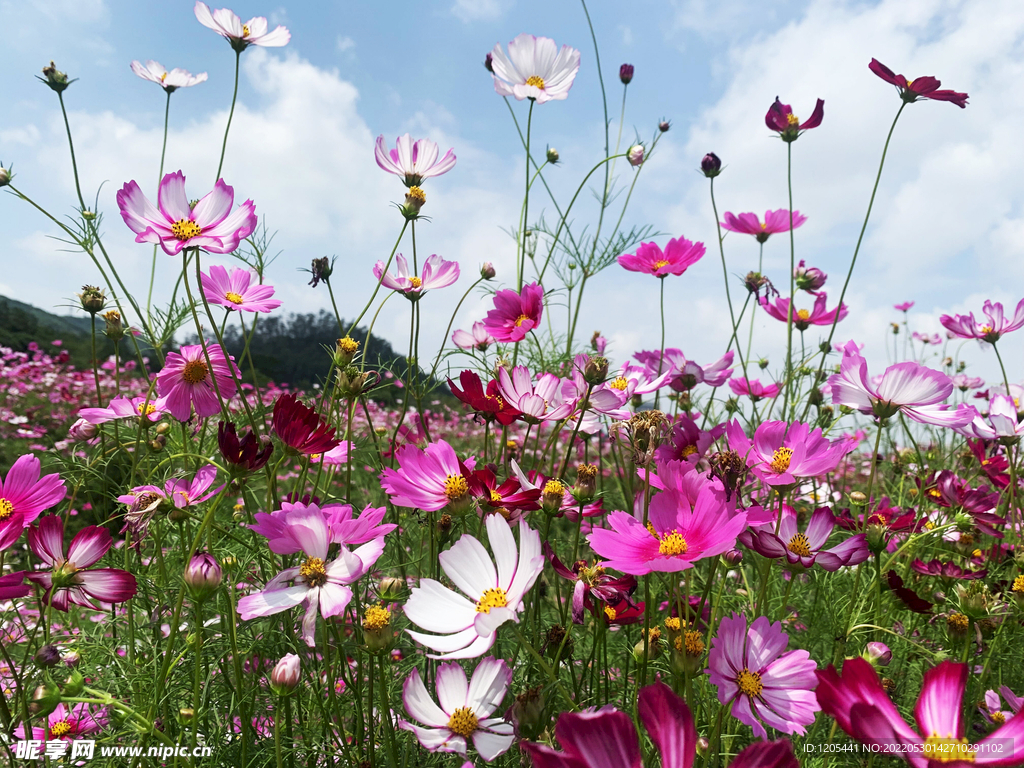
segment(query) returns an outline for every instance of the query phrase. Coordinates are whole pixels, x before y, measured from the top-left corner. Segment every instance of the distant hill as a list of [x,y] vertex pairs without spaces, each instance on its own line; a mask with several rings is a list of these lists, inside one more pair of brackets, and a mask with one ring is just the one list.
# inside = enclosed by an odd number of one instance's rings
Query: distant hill
[[[0,296],[0,346],[9,347],[17,351],[26,351],[30,342],[36,342],[45,350],[49,351],[51,341],[59,339],[63,341],[63,348],[71,354],[72,362],[81,367],[88,366],[91,361],[91,319],[85,316],[57,315],[9,297]],[[100,333],[97,342],[97,355],[104,357],[113,353],[113,344]],[[101,318],[96,324],[102,330],[103,322]]]

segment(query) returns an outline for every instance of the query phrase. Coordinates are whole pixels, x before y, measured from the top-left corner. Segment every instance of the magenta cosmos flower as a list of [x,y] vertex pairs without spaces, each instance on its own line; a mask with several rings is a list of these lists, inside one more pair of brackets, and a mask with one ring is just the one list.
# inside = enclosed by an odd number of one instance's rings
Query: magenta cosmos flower
[[131,418],[140,420],[144,417],[151,423],[158,422],[164,415],[165,410],[161,400],[154,401],[147,394],[133,398],[123,395],[113,398],[105,408],[84,408],[79,410],[78,415],[90,424],[97,425],[115,420]]
[[609,529],[595,529],[587,538],[593,551],[607,560],[606,567],[633,575],[643,575],[653,571],[675,572],[691,568],[696,560],[722,554],[733,547],[739,533],[747,526],[746,513],[730,511],[722,495],[713,487],[708,485],[700,489],[692,505],[686,494],[672,487],[655,495],[650,503],[647,527],[641,520],[626,512],[612,512],[608,517]]
[[960,766],[974,764],[992,766],[1015,766],[1024,763],[1024,718],[1018,714],[975,744],[968,743],[961,709],[968,673],[968,665],[945,661],[925,673],[914,714],[917,730],[907,724],[883,687],[874,668],[864,658],[857,657],[844,661],[842,675],[833,666],[817,673],[819,681],[817,696],[823,712],[832,717],[847,734],[864,743],[878,746],[906,760],[915,768],[954,764]]
[[972,312],[968,315],[942,315],[939,320],[946,329],[959,338],[983,340],[987,342],[994,343],[1004,334],[1017,330],[1024,326],[1024,299],[1022,299],[1015,309],[1013,317],[1008,319],[1005,315],[1003,306],[1000,302],[985,301],[982,311],[988,321],[982,324],[976,320]]
[[735,613],[721,621],[716,637],[712,641],[707,671],[711,683],[717,687],[718,699],[724,705],[732,704],[731,714],[751,727],[757,737],[766,738],[765,724],[785,734],[804,734],[820,708],[813,692],[817,684],[816,665],[806,650],[785,651],[789,638],[782,630],[780,622],[770,623],[767,617],[761,616],[748,627],[746,616]]
[[[759,243],[766,242],[770,235],[787,232],[790,228],[790,212],[787,208],[776,210],[767,210],[762,222],[754,212],[741,213],[737,215],[726,211],[721,227],[732,232],[753,235]],[[795,209],[792,213],[792,223],[794,229],[800,227],[808,218]]]
[[866,541],[866,534],[857,534],[846,539],[838,545],[828,550],[823,549],[836,524],[836,518],[828,508],[820,507],[812,514],[805,532],[798,531],[796,511],[786,505],[776,533],[776,523],[751,528],[739,534],[739,540],[747,547],[768,558],[786,558],[790,568],[798,571],[812,567],[816,563],[825,570],[833,572],[844,566],[859,564],[867,559],[870,553]]
[[399,723],[400,728],[413,732],[422,747],[432,752],[467,754],[467,740],[471,739],[477,752],[485,762],[490,762],[510,748],[515,738],[513,726],[501,717],[492,717],[504,698],[512,677],[512,670],[501,659],[485,658],[477,665],[469,681],[463,668],[456,663],[448,663],[438,666],[435,683],[439,705],[430,697],[417,668],[407,677],[403,686],[403,702],[406,712],[426,728],[404,720]]
[[476,350],[483,351],[496,341],[487,330],[483,322],[477,321],[473,323],[470,333],[459,328],[452,334],[452,342],[461,349],[466,350]]
[[255,230],[257,223],[254,203],[248,199],[232,213],[231,209],[234,199],[234,189],[219,179],[213,190],[192,206],[185,191],[185,177],[181,170],[164,176],[158,191],[158,206],[154,206],[143,194],[137,182],[131,180],[117,193],[116,198],[122,217],[129,228],[137,235],[136,242],[159,244],[168,255],[177,255],[185,248],[201,248],[212,253],[231,253],[237,249],[241,241]]
[[130,66],[133,72],[142,79],[159,84],[167,93],[171,93],[179,88],[192,86],[207,80],[207,72],[193,75],[186,70],[178,68],[168,71],[158,62],[150,60],[143,64],[137,60],[131,62]]
[[197,1],[194,10],[196,17],[202,25],[216,32],[229,41],[233,48],[240,52],[250,45],[266,47],[282,47],[290,41],[290,33],[286,27],[278,26],[274,31],[268,31],[269,27],[266,17],[254,17],[243,24],[240,18],[231,10],[224,8],[212,11],[204,2]]
[[903,312],[908,312],[915,304],[914,300],[893,305],[895,310]]
[[29,525],[45,510],[59,503],[66,496],[66,487],[58,473],[41,476],[41,461],[32,454],[24,454],[16,460],[7,474],[6,479],[0,482],[0,551],[5,550],[20,538],[22,532]]
[[682,275],[688,267],[700,260],[705,253],[704,243],[690,241],[682,237],[670,239],[663,250],[654,242],[642,243],[633,254],[628,253],[618,256],[618,262],[625,270],[650,274],[662,278],[668,275]]
[[236,395],[236,388],[229,364],[234,370],[236,375],[240,375],[232,359],[227,357],[219,345],[211,344],[206,346],[218,390],[213,387],[210,369],[202,345],[189,345],[181,347],[178,352],[168,352],[164,366],[157,376],[158,391],[167,409],[175,419],[184,422],[190,418],[193,406],[197,417],[204,418],[216,414],[220,409],[217,390],[226,401]]
[[[643,768],[642,756],[637,732],[630,715],[610,707],[576,713],[564,712],[559,717],[555,731],[559,743],[564,751],[560,752],[546,745],[524,742],[522,747],[532,759],[534,768]],[[662,768],[692,768],[696,756],[698,738],[692,715],[686,703],[665,684],[659,682],[641,689],[638,696],[638,714],[660,757]],[[787,739],[770,742],[759,741],[746,747],[730,762],[728,768],[798,768],[799,764]]]
[[43,741],[68,741],[99,732],[107,723],[106,710],[99,710],[94,713],[87,704],[81,703],[70,706],[60,703],[46,718],[46,728],[32,726],[30,736],[26,738],[24,725],[19,725],[14,731],[15,737],[23,740],[27,738]]
[[292,503],[284,501],[281,509],[268,513],[257,512],[254,517],[256,523],[247,527],[268,539],[268,549],[278,554],[294,554],[303,550],[308,524],[301,522],[309,509],[322,514],[328,528],[330,542],[348,546],[366,543],[374,539],[381,538],[397,528],[396,524],[382,524],[386,511],[386,507],[375,508],[367,506],[360,515],[354,517],[354,511],[352,505],[330,504],[321,507],[316,504]]
[[766,115],[765,121],[768,128],[779,133],[783,141],[790,142],[795,140],[805,131],[819,126],[823,119],[823,111],[824,101],[819,98],[810,118],[802,123],[797,116],[793,113],[790,105],[782,104],[778,97],[769,109]]
[[453,149],[449,149],[442,159],[438,160],[439,149],[436,143],[427,139],[412,140],[410,134],[406,133],[396,139],[396,148],[389,150],[383,135],[378,136],[375,145],[375,159],[380,168],[401,178],[407,187],[418,186],[427,178],[439,176],[451,170],[457,164]]
[[516,366],[510,374],[504,366],[499,369],[498,390],[507,403],[520,412],[523,418],[530,423],[536,424],[547,421],[558,421],[566,418],[575,410],[576,400],[563,400],[563,380],[551,373],[544,373],[535,382],[526,366]]
[[764,398],[775,398],[779,393],[780,389],[778,385],[774,383],[770,383],[766,385],[762,385],[758,379],[753,379],[733,378],[728,381],[729,386],[733,393],[739,396],[747,396],[754,402]]
[[451,504],[465,504],[470,501],[468,481],[463,475],[459,460],[452,446],[442,439],[427,445],[424,451],[412,445],[404,445],[397,450],[398,469],[385,468],[380,477],[381,485],[396,506],[420,509],[427,511],[437,511]]
[[27,596],[32,592],[32,588],[28,585],[23,583],[27,572],[23,571],[0,576],[0,601],[11,600]]
[[972,407],[961,404],[954,409],[941,403],[953,392],[953,384],[948,376],[913,362],[898,363],[888,367],[874,386],[869,379],[866,361],[860,354],[856,344],[851,340],[844,349],[840,372],[830,377],[829,382],[834,403],[851,407],[880,418],[887,418],[902,412],[915,421],[954,428],[964,427],[973,420],[976,412]]
[[233,268],[230,275],[223,266],[211,265],[209,275],[200,271],[202,289],[208,302],[222,306],[228,309],[252,312],[270,312],[281,305],[281,301],[272,298],[276,290],[271,286],[252,282],[253,275],[250,271],[239,268]]
[[521,294],[509,289],[497,291],[494,297],[494,308],[486,314],[483,325],[497,342],[517,342],[522,340],[528,332],[539,325],[543,312],[544,288],[534,282],[523,287]]
[[[831,310],[826,310],[827,294],[823,292],[816,295],[812,310],[798,309],[792,319],[793,325],[802,332],[812,325],[831,325],[835,322],[843,320],[848,314],[848,308],[845,304]],[[768,296],[764,296],[759,299],[760,306],[772,317],[783,322],[787,322],[790,314],[790,302],[789,298],[777,297],[773,303]]]
[[441,256],[434,254],[427,258],[424,264],[421,276],[417,276],[409,270],[409,265],[402,254],[396,254],[397,275],[393,276],[390,272],[384,273],[384,261],[377,261],[373,268],[373,274],[381,284],[388,288],[402,293],[411,299],[417,299],[429,290],[447,287],[455,283],[461,275],[458,262],[444,260]]
[[851,445],[845,440],[830,442],[817,427],[812,430],[809,425],[799,422],[773,421],[761,423],[755,431],[753,440],[747,437],[738,420],[733,420],[728,426],[726,431],[730,448],[744,458],[755,475],[770,486],[791,486],[801,478],[817,477],[833,471],[842,459],[851,449]]
[[135,576],[125,571],[111,568],[89,568],[103,557],[113,544],[110,532],[99,526],[89,526],[83,529],[73,538],[65,556],[64,551],[64,524],[60,516],[50,515],[40,519],[38,524],[29,529],[28,539],[31,550],[51,570],[29,573],[27,578],[45,589],[43,603],[66,612],[71,604],[98,610],[102,608],[94,602],[119,603],[129,599],[137,593]]
[[509,43],[507,57],[500,44],[496,44],[491,53],[490,64],[496,92],[503,96],[512,96],[521,101],[528,98],[539,103],[566,99],[580,66],[580,52],[564,44],[560,50],[552,39],[523,33]]
[[956,92],[951,90],[938,90],[942,82],[931,76],[924,76],[908,81],[902,74],[898,75],[877,60],[873,58],[869,64],[869,69],[880,78],[896,87],[901,98],[908,103],[912,103],[920,99],[925,99],[945,101],[953,103],[964,109],[967,103],[968,94]]

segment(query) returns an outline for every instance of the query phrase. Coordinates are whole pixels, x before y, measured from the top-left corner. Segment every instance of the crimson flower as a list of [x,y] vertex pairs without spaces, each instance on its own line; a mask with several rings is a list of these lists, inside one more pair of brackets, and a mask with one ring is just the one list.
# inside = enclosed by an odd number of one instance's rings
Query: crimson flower
[[942,82],[932,76],[924,76],[911,80],[907,80],[904,75],[895,73],[876,59],[872,58],[868,68],[880,78],[896,87],[901,98],[905,103],[912,103],[920,99],[927,99],[951,102],[964,109],[967,103],[968,94],[947,90],[938,90]]
[[218,444],[221,453],[226,462],[236,468],[248,471],[255,471],[266,465],[273,451],[273,443],[267,438],[256,436],[249,427],[245,428],[241,437],[238,436],[235,424],[221,421],[218,426]]
[[493,511],[530,511],[538,509],[541,490],[537,488],[524,487],[514,473],[502,483],[498,484],[494,465],[489,465],[479,470],[469,471],[463,463],[463,475],[469,483],[470,493],[480,501],[482,506],[488,507]]
[[488,383],[485,393],[480,377],[475,373],[469,370],[463,370],[459,377],[462,387],[461,391],[452,380],[448,379],[449,386],[454,396],[467,405],[480,417],[487,421],[497,420],[501,424],[506,426],[512,423],[522,414],[510,405],[500,396],[496,379]]
[[[595,561],[593,565],[588,565],[585,560],[577,560],[570,568],[564,565],[557,556],[549,543],[545,542],[543,546],[545,555],[558,575],[574,583],[572,603],[572,619],[574,624],[583,624],[584,608],[596,613],[595,599],[609,606],[636,607],[631,597],[637,586],[636,577],[628,575],[616,578],[607,574],[601,561]],[[605,613],[606,619],[620,619],[618,612],[613,609],[613,614]]]
[[787,143],[794,141],[805,131],[819,126],[823,119],[823,109],[824,101],[819,98],[811,117],[802,123],[797,116],[793,114],[791,105],[782,104],[778,97],[769,109],[766,115],[765,121],[768,128],[779,133],[781,139]]
[[341,441],[334,438],[335,429],[320,417],[313,408],[308,407],[299,402],[296,394],[286,394],[279,397],[274,406],[272,423],[275,432],[285,444],[299,453],[304,454],[325,453],[336,447]]

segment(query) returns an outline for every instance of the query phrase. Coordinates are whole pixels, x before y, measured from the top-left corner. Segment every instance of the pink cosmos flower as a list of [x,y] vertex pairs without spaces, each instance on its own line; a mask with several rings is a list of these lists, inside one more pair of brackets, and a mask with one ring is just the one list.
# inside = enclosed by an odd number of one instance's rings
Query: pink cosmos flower
[[12,600],[27,596],[32,592],[32,588],[28,585],[23,583],[28,572],[22,571],[0,576],[0,601]]
[[193,506],[207,500],[221,491],[224,485],[209,491],[216,477],[217,469],[213,464],[207,464],[196,472],[191,481],[179,478],[168,479],[165,485],[165,491],[168,497],[176,508],[185,508]]
[[542,104],[548,101],[566,99],[580,66],[580,52],[564,44],[559,50],[552,39],[523,33],[509,43],[507,57],[500,44],[495,45],[490,55],[490,61],[495,90],[501,96],[512,96],[521,101],[528,98]]
[[201,248],[211,253],[230,253],[236,250],[241,242],[255,230],[257,223],[254,203],[248,199],[232,213],[231,209],[234,199],[234,189],[219,179],[213,190],[192,206],[185,191],[185,177],[181,170],[164,176],[159,188],[157,208],[148,200],[135,180],[126,183],[116,196],[121,215],[128,227],[137,234],[136,243],[159,243],[167,255],[177,255],[185,248]]
[[872,413],[879,418],[888,418],[901,412],[917,422],[955,428],[964,427],[974,419],[975,411],[972,407],[961,404],[954,409],[941,403],[952,393],[953,385],[948,376],[913,362],[898,363],[888,367],[874,386],[868,378],[867,364],[852,341],[844,350],[840,373],[830,377],[829,382],[834,403],[855,408],[864,413]]
[[766,385],[762,385],[758,379],[750,380],[751,379],[733,378],[728,381],[731,390],[738,396],[748,396],[754,402],[764,398],[774,398],[778,395],[780,390],[778,385],[774,383]]
[[863,658],[855,657],[845,661],[840,675],[831,664],[826,670],[817,672],[819,681],[817,696],[823,712],[832,717],[847,734],[864,743],[878,746],[903,758],[915,768],[927,768],[940,763],[961,765],[1016,766],[1024,762],[1024,717],[1017,715],[973,745],[967,741],[961,707],[968,676],[968,665],[946,661],[925,672],[919,697],[914,712],[917,730],[907,724],[883,687],[874,668]]
[[64,551],[64,524],[61,516],[49,515],[40,519],[38,524],[29,529],[28,540],[31,551],[51,570],[28,573],[27,578],[45,589],[43,602],[61,611],[68,611],[70,604],[101,610],[95,602],[118,603],[128,600],[136,594],[136,581],[134,576],[126,571],[110,568],[88,569],[103,557],[113,544],[111,535],[108,530],[99,526],[89,526],[79,531],[72,540],[65,556]]
[[165,410],[161,400],[154,400],[145,395],[132,398],[125,395],[121,395],[112,399],[105,408],[84,408],[79,410],[78,415],[89,423],[96,425],[119,419],[132,418],[141,419],[143,415],[152,423],[158,422],[164,416]]
[[82,703],[69,706],[59,702],[57,706],[46,718],[46,728],[34,726],[31,729],[31,736],[26,737],[24,725],[19,725],[14,731],[14,736],[20,740],[29,739],[54,741],[68,741],[99,732],[107,723],[106,710],[92,711],[89,705]]
[[313,453],[308,455],[311,463],[316,464],[322,462],[328,466],[336,466],[347,463],[350,450],[351,443],[342,440],[338,445],[323,453]]
[[516,366],[510,374],[504,366],[499,369],[499,392],[508,404],[520,411],[524,419],[534,424],[550,421],[557,421],[567,418],[575,408],[575,400],[564,401],[562,390],[563,380],[551,373],[543,373],[535,382],[526,366]]
[[440,706],[431,698],[417,668],[407,677],[403,686],[403,704],[407,713],[426,728],[402,719],[398,726],[414,734],[422,747],[431,752],[452,752],[466,756],[468,739],[472,739],[476,751],[485,762],[490,762],[510,748],[515,738],[512,724],[499,717],[491,717],[502,702],[512,678],[512,671],[502,659],[486,658],[477,665],[469,681],[463,668],[456,663],[441,664],[437,669],[435,685]]
[[[175,419],[184,422],[190,418],[193,406],[197,417],[204,418],[220,412],[220,404],[211,377],[202,344],[182,346],[178,352],[168,352],[164,366],[157,376],[158,390],[167,409]],[[208,344],[207,349],[220,395],[227,401],[236,394],[236,388],[229,365],[240,375],[231,357],[226,357],[222,348],[215,344]]]
[[747,526],[746,513],[729,510],[721,493],[710,484],[700,489],[693,503],[686,494],[670,487],[654,496],[650,503],[647,527],[641,520],[626,512],[613,512],[607,516],[610,529],[596,529],[587,537],[591,547],[600,557],[607,559],[606,567],[635,575],[642,575],[654,571],[675,572],[691,568],[696,560],[721,554],[733,548],[738,534]]
[[272,286],[257,283],[251,284],[253,275],[250,271],[235,267],[229,275],[224,267],[217,265],[211,265],[209,275],[200,271],[202,289],[208,302],[222,306],[228,309],[252,312],[270,312],[281,305],[281,301],[272,298],[275,291]]
[[732,703],[732,715],[752,728],[756,736],[766,738],[765,724],[785,734],[804,734],[820,708],[813,692],[817,684],[815,663],[804,649],[785,652],[789,638],[782,630],[780,622],[770,623],[767,617],[761,616],[748,627],[746,616],[735,613],[721,621],[716,637],[712,641],[707,671],[711,683],[716,686],[719,701],[724,705]]
[[423,451],[415,446],[407,444],[400,447],[396,454],[398,469],[385,468],[380,477],[381,485],[396,506],[421,509],[425,511],[437,511],[451,504],[468,504],[470,500],[468,482],[463,475],[459,460],[452,446],[443,439],[428,444]]
[[419,186],[424,179],[441,175],[451,170],[457,164],[453,149],[449,149],[442,159],[438,160],[439,149],[436,143],[427,139],[420,139],[413,142],[409,133],[397,138],[395,149],[389,150],[383,135],[378,136],[375,146],[375,159],[380,168],[401,178],[406,186]]
[[637,352],[633,357],[644,366],[648,376],[655,377],[661,374],[669,373],[669,386],[676,391],[688,390],[701,383],[714,387],[722,386],[731,376],[733,371],[731,367],[735,354],[730,350],[714,363],[702,366],[691,360],[687,359],[682,351],[676,348],[666,348],[661,355],[658,350]]
[[520,541],[518,550],[510,525],[500,514],[486,515],[484,522],[493,555],[493,561],[482,544],[473,536],[465,534],[449,549],[438,556],[442,570],[464,595],[459,594],[433,579],[421,579],[419,587],[413,588],[404,609],[406,616],[414,625],[433,634],[406,630],[416,641],[441,655],[431,657],[447,659],[475,658],[487,652],[495,642],[498,628],[508,620],[516,621],[523,606],[523,599],[543,570],[544,563],[539,534],[520,519],[519,525]]
[[58,472],[40,477],[42,462],[32,454],[25,454],[15,460],[4,481],[0,482],[0,551],[5,550],[20,538],[22,532],[45,510],[61,502],[66,494],[66,487]]
[[706,431],[702,430],[692,418],[685,414],[679,414],[672,426],[671,438],[668,442],[663,441],[656,450],[656,457],[659,462],[682,461],[691,464],[695,464],[706,455],[713,444],[725,430],[725,425],[718,425]]
[[786,504],[777,531],[775,522],[749,529],[739,534],[739,540],[747,547],[768,558],[786,558],[789,568],[796,570],[808,569],[816,563],[826,571],[833,572],[844,566],[859,564],[867,559],[870,553],[866,541],[866,534],[860,533],[846,539],[838,545],[828,550],[823,549],[836,524],[836,518],[828,507],[820,507],[813,513],[804,532],[798,530],[796,512]]
[[186,70],[178,68],[168,71],[158,62],[150,60],[143,64],[137,60],[131,62],[130,66],[133,72],[141,78],[161,85],[167,93],[171,93],[179,88],[192,86],[207,80],[208,76],[205,72],[194,76]]
[[898,75],[877,60],[873,58],[869,64],[869,69],[880,78],[896,87],[902,100],[910,104],[920,99],[940,100],[953,103],[964,109],[967,103],[968,94],[960,93],[950,90],[938,90],[942,82],[931,76],[923,76],[909,81],[902,75]]
[[328,554],[332,541],[332,532],[321,510],[315,506],[303,507],[296,505],[286,517],[287,530],[306,558],[301,565],[285,569],[272,579],[262,591],[240,598],[237,606],[240,617],[245,620],[273,615],[300,605],[305,607],[301,635],[309,647],[315,647],[315,631],[317,618],[320,614],[326,619],[343,614],[353,596],[349,585],[365,575],[372,567],[384,550],[384,536],[376,538],[354,550],[342,546],[334,560],[328,560]]
[[945,328],[957,337],[968,339],[977,339],[992,343],[996,342],[1002,335],[1019,329],[1024,326],[1024,298],[1018,304],[1011,319],[1005,317],[1003,305],[999,302],[985,301],[982,311],[987,319],[986,323],[976,322],[973,312],[968,315],[942,315],[939,320]]
[[964,374],[956,374],[951,379],[956,388],[963,392],[973,389],[979,389],[985,385],[985,379],[978,377],[970,377]]
[[805,262],[802,258],[794,271],[794,278],[796,287],[807,292],[814,294],[822,288],[827,280],[827,274],[817,267],[806,267]]
[[972,422],[957,431],[969,437],[976,437],[988,440],[999,440],[1009,442],[1015,442],[1024,436],[1024,422],[1018,423],[1017,407],[1013,399],[1005,395],[998,394],[994,396],[990,402],[988,414],[984,417],[980,414],[976,413]]
[[[630,716],[611,707],[603,707],[577,713],[565,712],[558,717],[555,733],[563,751],[559,752],[544,744],[523,742],[522,747],[532,759],[534,768],[642,768],[643,762],[636,729]],[[662,768],[692,768],[697,752],[698,739],[692,715],[686,703],[665,684],[659,682],[639,690],[638,698],[638,714],[660,757]],[[789,740],[783,739],[771,742],[759,741],[743,749],[729,764],[728,768],[800,768]]]
[[[816,294],[814,305],[811,310],[798,309],[792,320],[793,324],[798,330],[803,331],[813,325],[831,325],[836,321],[837,315],[840,322],[848,315],[848,308],[845,304],[831,310],[826,310],[827,293],[821,292]],[[790,311],[790,299],[778,296],[773,303],[768,296],[764,296],[759,299],[760,306],[772,317],[783,322],[788,322]]]
[[494,297],[494,308],[487,313],[484,320],[484,326],[494,339],[499,342],[517,342],[522,340],[528,332],[539,325],[543,312],[543,287],[535,283],[523,286],[521,294],[509,289],[497,291]]
[[384,261],[377,261],[373,268],[373,275],[386,287],[405,294],[409,299],[417,299],[429,290],[443,288],[454,284],[460,276],[459,266],[457,262],[445,260],[437,254],[430,255],[424,263],[421,278],[410,272],[408,263],[402,254],[397,254],[396,259],[398,274],[394,276],[384,272]]
[[652,376],[646,367],[637,366],[627,362],[617,371],[611,374],[608,380],[595,389],[595,393],[607,390],[615,390],[622,397],[620,405],[634,396],[640,396],[654,392],[661,388],[668,381],[670,374],[668,370],[659,376]]
[[[1000,687],[999,693],[991,689],[986,691],[984,704],[979,705],[979,711],[988,722],[995,725],[1001,725],[1021,711],[1024,699],[1015,695],[1006,685]],[[1010,708],[1009,712],[1001,710],[1000,693]]]
[[476,350],[483,351],[496,341],[487,330],[483,322],[477,321],[473,323],[471,332],[467,332],[458,328],[452,335],[452,342],[461,349],[466,350]]
[[243,24],[240,18],[229,9],[224,8],[213,11],[203,2],[197,0],[194,10],[196,17],[202,25],[216,32],[229,41],[233,48],[240,52],[250,45],[266,47],[282,47],[290,41],[290,32],[284,26],[278,26],[275,30],[268,32],[269,26],[266,17],[255,17]]
[[792,111],[790,105],[783,104],[777,97],[765,116],[765,121],[768,128],[777,132],[784,141],[789,142],[796,140],[804,131],[818,127],[823,119],[823,109],[824,101],[818,98],[814,111],[809,119],[802,123]]
[[368,505],[359,516],[353,517],[354,511],[352,505],[330,504],[321,507],[314,503],[289,502],[284,501],[281,509],[269,513],[257,512],[254,517],[257,523],[247,526],[268,540],[268,549],[278,554],[293,554],[302,551],[307,540],[309,524],[304,522],[312,510],[321,514],[328,528],[330,542],[348,546],[362,544],[383,537],[397,528],[396,524],[382,524],[386,511],[385,507],[374,508]]
[[755,431],[753,441],[748,438],[738,420],[733,420],[726,429],[730,448],[743,457],[756,476],[770,486],[789,486],[795,484],[798,478],[816,477],[834,471],[842,459],[851,449],[849,442],[842,440],[831,442],[825,438],[821,430],[800,422],[773,421],[761,423]]
[[915,301],[909,301],[894,305],[895,310],[903,312],[907,312],[915,305]]
[[[724,213],[724,220],[721,224],[722,228],[732,232],[753,235],[759,243],[766,242],[770,235],[788,232],[790,228],[790,212],[787,208],[786,209],[766,210],[763,221],[759,220],[757,214],[749,212],[736,215],[730,212]],[[792,213],[792,220],[793,228],[799,228],[808,218],[795,209]]]
[[633,254],[628,253],[617,256],[618,263],[628,271],[642,272],[662,278],[668,275],[682,275],[688,267],[700,260],[706,251],[703,243],[690,241],[683,237],[670,239],[663,250],[654,242],[642,243]]

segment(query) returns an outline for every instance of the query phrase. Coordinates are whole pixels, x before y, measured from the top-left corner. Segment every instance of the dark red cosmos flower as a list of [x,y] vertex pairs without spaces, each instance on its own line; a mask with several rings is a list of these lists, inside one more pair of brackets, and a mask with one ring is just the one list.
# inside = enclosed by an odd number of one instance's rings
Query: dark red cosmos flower
[[241,438],[238,437],[235,424],[221,421],[218,426],[218,443],[220,451],[225,461],[230,465],[239,469],[250,471],[258,470],[265,466],[273,451],[273,444],[268,437],[257,437],[249,427],[245,428]]
[[913,590],[905,586],[902,578],[893,570],[887,571],[887,583],[890,589],[904,605],[906,607],[913,612],[921,614],[929,614],[934,604],[921,597]]
[[485,392],[480,377],[471,371],[465,369],[460,375],[461,391],[450,378],[448,384],[454,396],[467,405],[479,416],[486,421],[496,420],[501,424],[507,426],[517,419],[522,414],[510,405],[498,394],[498,382],[492,379],[488,384]]
[[924,76],[911,80],[907,80],[904,75],[895,73],[877,60],[873,58],[869,65],[869,69],[880,78],[896,87],[901,98],[908,103],[912,103],[920,99],[927,99],[951,102],[964,109],[967,103],[968,94],[947,90],[939,90],[941,82],[933,76]]
[[[570,569],[561,562],[548,542],[544,542],[543,547],[544,553],[558,575],[574,583],[572,602],[572,619],[574,624],[583,624],[584,609],[597,613],[595,599],[609,606],[621,606],[625,615],[625,608],[632,608],[636,606],[631,597],[637,586],[637,582],[634,576],[613,577],[607,574],[599,561],[589,566],[585,560],[576,561]],[[612,619],[611,614],[604,610],[606,619]],[[614,619],[621,619],[616,609]]]
[[469,485],[470,493],[480,500],[481,504],[496,510],[504,509],[526,511],[538,510],[541,492],[539,488],[523,489],[517,477],[512,475],[499,485],[496,477],[494,465],[489,465],[481,469],[472,471],[462,465],[463,474]]
[[778,97],[769,109],[766,115],[765,121],[768,128],[779,133],[783,141],[791,142],[797,139],[802,132],[819,126],[822,122],[824,101],[819,98],[811,117],[801,124],[799,118],[793,113],[790,105],[782,104]]
[[1005,456],[999,454],[1000,448],[997,444],[992,456],[987,456],[986,441],[980,439],[974,440],[968,439],[967,444],[973,455],[979,462],[982,469],[991,482],[999,488],[1004,489],[1009,486],[1008,462]]
[[919,559],[915,559],[911,565],[912,570],[924,575],[939,576],[945,579],[972,580],[983,578],[987,575],[987,570],[982,569],[976,571],[966,570],[952,562],[942,562],[936,558],[926,563]]
[[340,440],[335,439],[335,429],[320,417],[313,408],[308,407],[299,402],[295,394],[286,394],[279,397],[274,406],[272,423],[275,432],[286,445],[301,454],[326,453],[340,444]]
[[628,599],[624,598],[617,603],[612,603],[606,604],[602,612],[607,625],[621,626],[638,623],[643,620],[645,605],[644,601],[639,601],[633,604]]
[[[999,528],[1006,525],[1006,519],[997,515],[993,512],[999,504],[1001,494],[990,490],[988,486],[973,488],[967,483],[948,470],[942,470],[936,476],[936,488],[929,491],[936,503],[946,507],[960,507],[972,516],[977,527],[984,534],[1002,539],[1003,533]],[[934,497],[935,492],[939,493],[939,499]]]

